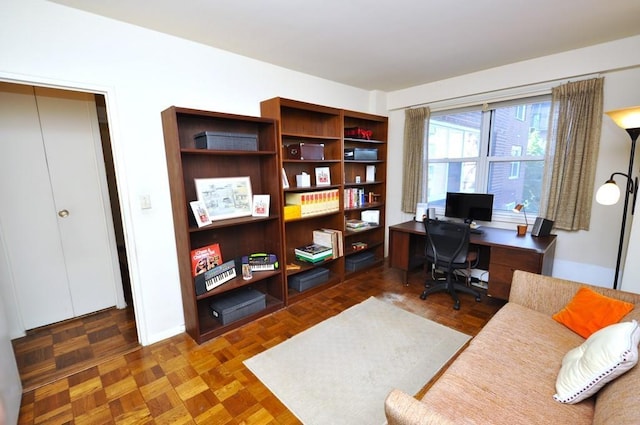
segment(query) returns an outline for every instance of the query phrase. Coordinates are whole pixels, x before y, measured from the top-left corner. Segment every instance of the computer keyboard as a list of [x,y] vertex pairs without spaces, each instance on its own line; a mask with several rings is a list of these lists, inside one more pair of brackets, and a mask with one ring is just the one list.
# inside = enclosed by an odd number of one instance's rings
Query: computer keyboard
[[471,234],[481,234],[485,233],[480,229],[477,229],[471,228],[470,231]]

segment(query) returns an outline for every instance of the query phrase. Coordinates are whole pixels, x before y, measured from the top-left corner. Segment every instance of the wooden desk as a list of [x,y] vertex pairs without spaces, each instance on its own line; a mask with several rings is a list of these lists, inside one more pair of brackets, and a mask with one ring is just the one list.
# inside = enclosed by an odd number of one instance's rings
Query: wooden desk
[[[482,226],[482,234],[471,233],[470,243],[480,248],[481,264],[488,265],[489,277],[487,295],[497,298],[508,300],[513,271],[517,269],[548,275],[552,273],[556,242],[556,234],[543,237],[533,237],[528,233],[524,236],[517,236],[516,229],[508,230]],[[407,283],[408,271],[424,263],[425,230],[422,222],[409,221],[389,227],[389,266],[403,271],[403,283]]]

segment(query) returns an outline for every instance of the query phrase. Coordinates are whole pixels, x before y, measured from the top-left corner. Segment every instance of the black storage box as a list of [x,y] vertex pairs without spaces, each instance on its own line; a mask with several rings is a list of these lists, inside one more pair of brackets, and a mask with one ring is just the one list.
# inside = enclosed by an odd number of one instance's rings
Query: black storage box
[[344,148],[344,160],[378,160],[378,149],[372,148]]
[[324,160],[324,144],[310,143],[299,143],[286,145],[286,155],[287,159],[312,160]]
[[220,321],[223,326],[239,319],[258,312],[266,308],[266,295],[259,291],[251,288],[243,288],[232,292],[215,297],[210,304],[212,315]]
[[366,252],[357,254],[347,257],[345,262],[347,271],[350,272],[356,271],[366,267],[374,263],[375,261],[375,255],[371,252]]
[[325,282],[329,279],[329,270],[321,267],[317,267],[312,270],[297,274],[292,276],[288,278],[288,286],[300,292],[304,291]]
[[199,149],[222,150],[231,150],[254,151],[258,151],[258,142],[257,135],[253,134],[218,132],[205,131],[194,135],[196,146]]

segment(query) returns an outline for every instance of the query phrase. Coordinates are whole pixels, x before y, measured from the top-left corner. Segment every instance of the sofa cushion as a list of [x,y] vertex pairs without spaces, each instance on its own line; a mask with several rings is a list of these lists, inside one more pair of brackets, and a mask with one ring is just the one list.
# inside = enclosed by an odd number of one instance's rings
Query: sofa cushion
[[640,330],[636,321],[613,324],[592,334],[584,343],[568,352],[563,359],[561,368],[556,383],[556,393],[553,398],[559,402],[572,404],[577,403],[593,395],[607,383],[631,369],[638,362],[638,344],[640,337]]
[[554,320],[547,314],[540,313],[514,303],[507,303],[488,323],[426,393],[422,400],[428,408],[436,410],[448,420],[456,423],[493,424],[556,423],[566,423],[566,418],[570,416],[572,425],[591,423],[593,418],[594,400],[590,399],[575,405],[557,403],[553,398],[557,374],[562,357],[571,349],[579,345],[585,340]]
[[618,322],[628,313],[634,308],[634,304],[612,298],[599,294],[592,290],[586,287],[581,287],[571,301],[561,310],[552,316],[555,320],[563,324],[584,338],[588,338],[593,333],[607,326]]

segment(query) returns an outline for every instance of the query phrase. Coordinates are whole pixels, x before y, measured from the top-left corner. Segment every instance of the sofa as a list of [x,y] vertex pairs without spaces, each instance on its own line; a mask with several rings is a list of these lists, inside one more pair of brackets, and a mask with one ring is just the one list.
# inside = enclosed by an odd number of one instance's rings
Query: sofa
[[392,390],[385,399],[385,414],[390,425],[429,424],[621,424],[640,424],[640,366],[633,367],[600,388],[596,393],[583,400],[572,404],[555,400],[556,382],[565,356],[570,350],[579,351],[587,340],[552,317],[563,310],[577,295],[580,288],[589,288],[595,293],[631,304],[630,309],[615,327],[630,325],[636,320],[640,322],[640,295],[521,271],[515,271],[508,302],[503,306],[429,388],[420,400],[398,389]]

